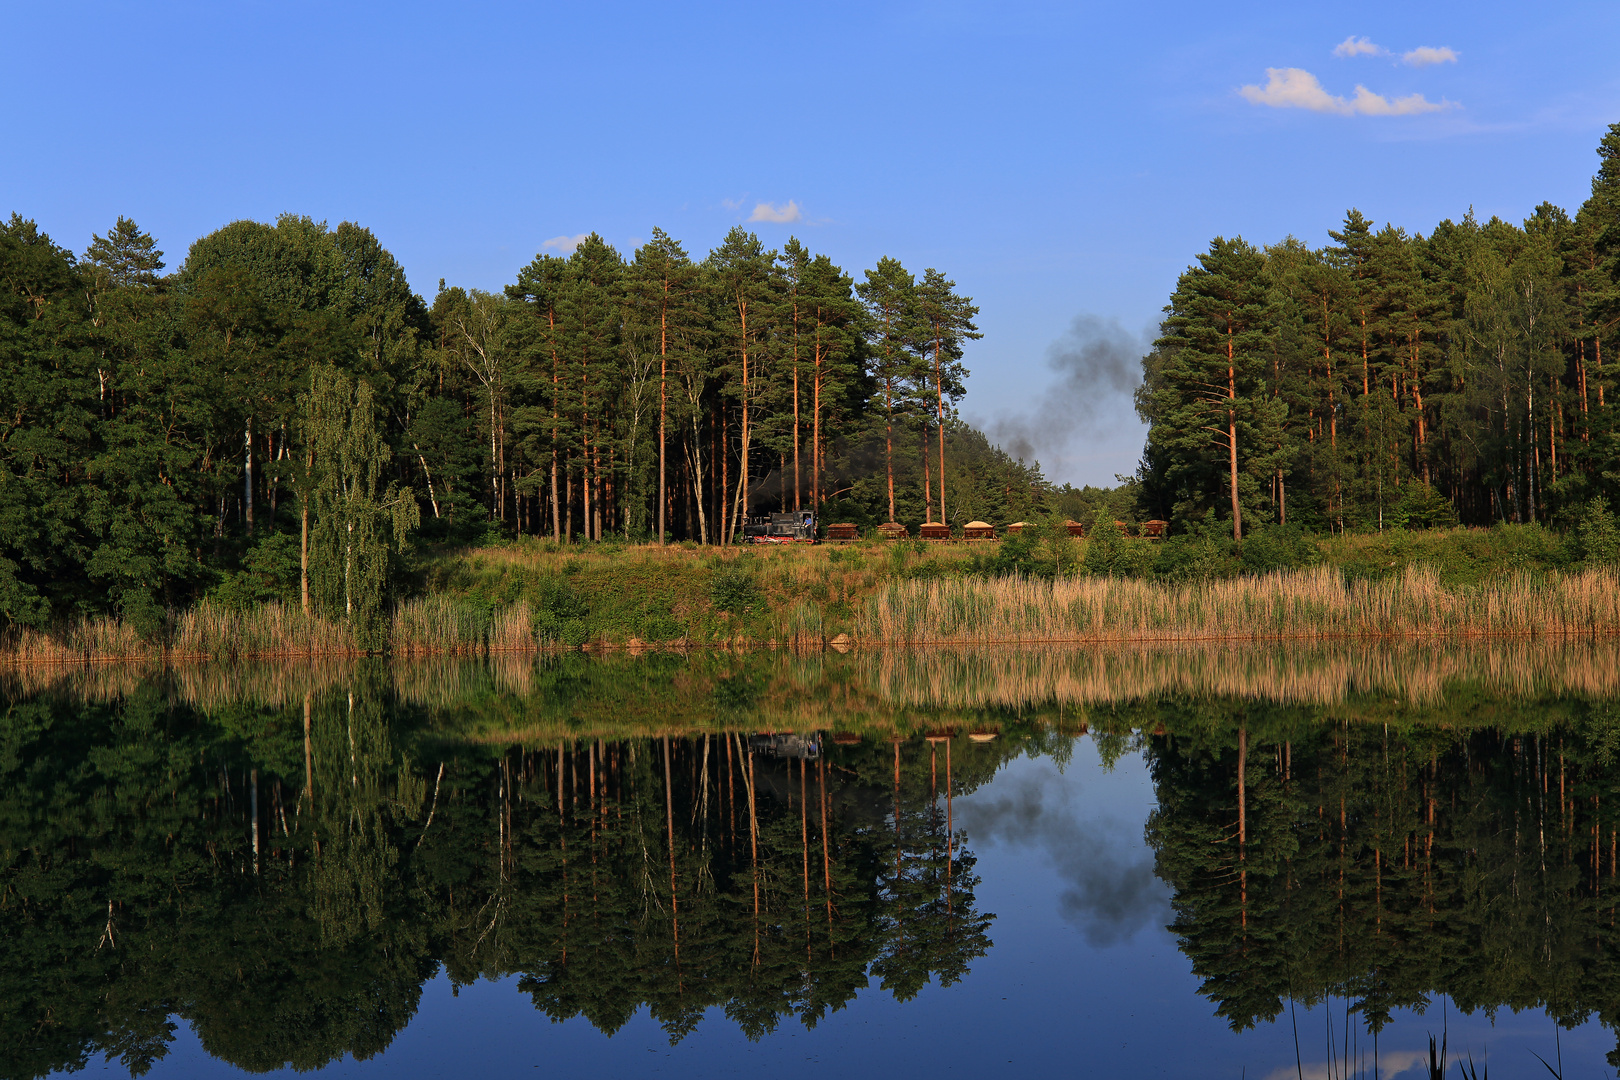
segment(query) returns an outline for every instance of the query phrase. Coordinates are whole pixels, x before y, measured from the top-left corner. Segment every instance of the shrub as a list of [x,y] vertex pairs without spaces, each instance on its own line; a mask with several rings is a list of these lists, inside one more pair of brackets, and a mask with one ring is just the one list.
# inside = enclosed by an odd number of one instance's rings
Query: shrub
[[1577,522],[1575,533],[1575,546],[1578,557],[1589,564],[1610,564],[1620,560],[1620,529],[1613,513],[1609,511],[1606,500],[1600,497],[1588,501]]
[[1164,539],[1159,545],[1153,569],[1154,576],[1170,582],[1199,581],[1232,576],[1238,567],[1232,556],[1230,541],[1215,539],[1206,534],[1181,534]]
[[763,602],[754,575],[746,568],[734,565],[721,567],[713,572],[709,587],[710,600],[716,610],[739,614],[746,613]]
[[1404,485],[1401,497],[1386,515],[1386,523],[1396,529],[1417,529],[1450,528],[1457,526],[1457,515],[1452,502],[1427,483],[1419,482]]
[[534,628],[542,639],[556,641],[569,645],[582,645],[590,637],[587,622],[588,606],[575,590],[572,582],[565,576],[549,574],[535,580],[526,591],[533,611]]
[[1259,574],[1278,570],[1306,568],[1321,562],[1321,552],[1313,538],[1298,526],[1260,526],[1251,531],[1243,540],[1238,557],[1243,572]]
[[1119,570],[1126,543],[1113,518],[1100,509],[1095,515],[1089,533],[1087,545],[1082,565],[1087,574],[1108,576],[1113,575]]

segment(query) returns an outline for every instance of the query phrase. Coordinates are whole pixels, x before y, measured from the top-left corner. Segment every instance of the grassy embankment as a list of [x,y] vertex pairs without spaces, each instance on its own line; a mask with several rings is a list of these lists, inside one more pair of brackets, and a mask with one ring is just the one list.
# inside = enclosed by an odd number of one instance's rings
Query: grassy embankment
[[[815,649],[843,634],[862,643],[1101,642],[1367,637],[1563,636],[1620,633],[1620,581],[1610,569],[1582,564],[1561,535],[1532,526],[1252,542],[1240,550],[1203,540],[1118,540],[1102,573],[1092,541],[858,545],[724,550],[608,544],[562,547],[540,541],[435,553],[420,558],[393,618],[393,652],[407,656],[570,647],[766,645]],[[14,662],[72,662],[86,659],[286,657],[351,654],[359,650],[343,625],[302,615],[296,604],[272,602],[239,611],[208,603],[174,615],[162,636],[145,639],[117,618],[102,617],[43,632],[15,629],[6,635],[0,654]]]

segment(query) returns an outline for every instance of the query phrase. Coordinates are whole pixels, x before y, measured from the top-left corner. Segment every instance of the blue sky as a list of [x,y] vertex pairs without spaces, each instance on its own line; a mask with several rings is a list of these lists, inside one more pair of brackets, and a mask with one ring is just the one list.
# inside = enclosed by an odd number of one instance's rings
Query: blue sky
[[[0,162],[0,213],[22,212],[76,251],[125,213],[157,236],[175,266],[192,240],[231,220],[290,211],[371,226],[428,298],[439,281],[498,289],[548,241],[597,230],[627,253],[658,224],[700,256],[734,223],[749,221],[774,246],[794,234],[857,274],[883,254],[946,271],[982,308],[964,413],[1028,447],[1059,481],[1102,483],[1134,468],[1142,438],[1121,382],[1085,366],[1126,347],[1154,321],[1179,271],[1218,233],[1269,243],[1291,233],[1319,245],[1349,207],[1419,232],[1469,209],[1520,221],[1543,199],[1574,209],[1588,192],[1598,138],[1620,115],[1620,5],[1471,3],[1316,5],[945,3],[724,4],[327,4],[254,2],[8,5],[1,86],[12,115]],[[1049,365],[1049,349],[1067,339],[1081,366],[1064,379]],[[1076,316],[1094,317],[1080,341],[1069,333]],[[1114,351],[1078,348],[1099,333]]]

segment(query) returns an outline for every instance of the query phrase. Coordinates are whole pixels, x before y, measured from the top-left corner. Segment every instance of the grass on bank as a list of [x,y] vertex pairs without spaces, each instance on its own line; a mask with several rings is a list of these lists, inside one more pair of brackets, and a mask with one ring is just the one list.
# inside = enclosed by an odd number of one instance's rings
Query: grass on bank
[[[715,549],[688,545],[559,544],[533,540],[418,555],[392,621],[392,651],[409,656],[590,646],[771,644],[812,649],[841,634],[869,642],[1111,641],[1366,635],[1435,636],[1620,633],[1615,578],[1579,533],[1559,534],[1533,525],[1318,537],[1287,530],[1257,531],[1240,546],[1208,534],[1154,541],[1105,535],[1078,541],[1051,529],[995,543],[899,543]],[[144,637],[125,621],[103,615],[41,632],[15,626],[0,636],[0,656],[14,663],[73,662],[90,659],[299,657],[359,653],[354,637],[343,623],[305,616],[294,601],[272,599],[259,603],[209,601],[170,616],[159,633]],[[297,583],[271,583],[286,597]]]

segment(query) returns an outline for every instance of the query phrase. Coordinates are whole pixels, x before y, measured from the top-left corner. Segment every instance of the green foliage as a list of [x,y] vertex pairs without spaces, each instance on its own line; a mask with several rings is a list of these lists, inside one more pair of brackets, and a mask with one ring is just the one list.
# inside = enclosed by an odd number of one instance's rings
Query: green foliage
[[301,558],[299,538],[288,533],[270,533],[260,537],[242,556],[240,570],[225,573],[209,593],[209,599],[226,607],[238,610],[271,600],[296,601],[299,595],[301,568]]
[[1150,427],[1139,478],[1142,510],[1182,525],[1217,507],[1223,517],[1296,524],[1325,533],[1559,521],[1592,497],[1620,497],[1620,430],[1605,400],[1615,383],[1597,356],[1620,315],[1620,191],[1613,162],[1620,124],[1603,137],[1591,196],[1574,216],[1546,202],[1520,223],[1474,217],[1440,221],[1427,236],[1375,223],[1353,208],[1319,250],[1290,237],[1263,250],[1219,236],[1177,282],[1160,338],[1144,361],[1137,410]]
[[387,614],[385,606],[391,580],[390,549],[403,549],[408,531],[420,521],[417,500],[391,479],[384,485],[384,472],[391,455],[379,432],[373,393],[367,380],[352,381],[334,368],[312,370],[309,393],[303,398],[303,421],[313,464],[306,482],[313,518],[311,545],[311,593],[328,615],[350,621],[361,644],[375,650],[387,645]]
[[1323,558],[1316,539],[1297,526],[1260,526],[1247,534],[1239,547],[1239,562],[1244,572],[1256,574],[1282,570],[1300,569],[1318,564]]
[[1087,573],[1105,576],[1119,573],[1123,577],[1123,569],[1121,565],[1125,558],[1126,540],[1113,519],[1107,515],[1106,510],[1099,509],[1089,526],[1085,553],[1082,565]]
[[1385,522],[1392,528],[1420,529],[1451,528],[1458,524],[1458,516],[1452,503],[1427,483],[1416,482],[1403,485],[1403,493],[1391,508]]
[[740,615],[749,612],[763,601],[754,573],[748,568],[734,564],[729,564],[716,569],[710,577],[709,594],[711,602],[716,610]]
[[1233,545],[1229,538],[1211,534],[1205,530],[1198,530],[1172,536],[1160,541],[1153,567],[1154,576],[1169,583],[1183,583],[1230,577],[1239,573],[1240,563],[1234,556]]
[[1600,497],[1589,501],[1579,518],[1575,530],[1575,545],[1579,558],[1592,565],[1608,565],[1620,560],[1620,525],[1608,507],[1607,501]]

